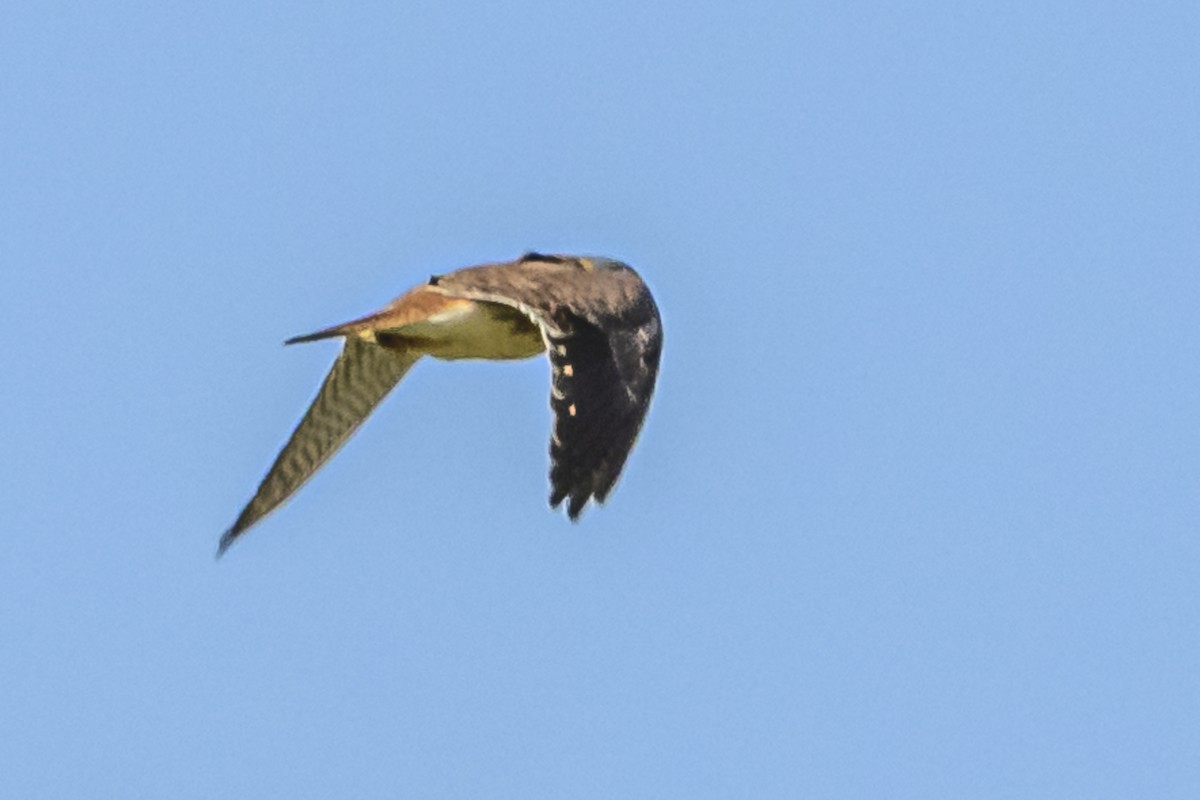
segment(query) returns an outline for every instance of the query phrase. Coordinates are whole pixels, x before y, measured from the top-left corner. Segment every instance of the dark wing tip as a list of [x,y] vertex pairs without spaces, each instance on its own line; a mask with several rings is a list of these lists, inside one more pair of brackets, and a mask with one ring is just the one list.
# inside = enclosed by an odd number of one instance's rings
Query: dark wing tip
[[221,537],[219,543],[215,558],[220,559],[226,551],[238,537],[241,532],[236,526],[226,531]]
[[549,504],[551,508],[556,509],[569,497],[566,510],[569,518],[573,523],[578,521],[591,495],[584,490],[572,495],[568,488],[559,487],[551,494]]
[[222,535],[219,541],[216,558],[221,558],[228,548],[272,509],[268,509],[265,513],[256,507],[256,498],[247,503],[235,521]]
[[577,522],[585,507],[589,499],[590,495],[586,492],[582,492],[573,496],[570,500],[567,511],[569,519],[573,522]]

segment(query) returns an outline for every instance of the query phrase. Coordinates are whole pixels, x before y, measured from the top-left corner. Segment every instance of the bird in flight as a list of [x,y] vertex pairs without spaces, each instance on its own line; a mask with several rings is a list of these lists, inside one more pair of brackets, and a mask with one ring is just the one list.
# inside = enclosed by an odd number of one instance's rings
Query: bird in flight
[[643,423],[656,382],[662,343],[662,327],[657,307],[645,283],[629,265],[606,258],[529,253],[512,262],[484,264],[434,276],[366,317],[288,340],[286,345],[342,336],[344,345],[317,395],[241,514],[220,539],[218,556],[252,526],[283,503],[343,445],[376,406],[424,354],[443,359],[521,359],[547,352],[551,366],[551,405],[554,415],[550,447],[550,506],[556,508],[565,501],[568,516],[575,521],[591,498],[604,503],[616,482]]

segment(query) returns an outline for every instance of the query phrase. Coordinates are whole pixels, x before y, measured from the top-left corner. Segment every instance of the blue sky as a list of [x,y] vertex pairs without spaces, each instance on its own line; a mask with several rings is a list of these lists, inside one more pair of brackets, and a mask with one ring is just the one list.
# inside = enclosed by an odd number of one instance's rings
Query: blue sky
[[[1190,797],[1200,796],[1200,493],[1200,334],[1200,106],[1195,3],[536,3],[15,3],[0,21],[0,514],[0,795],[7,797]],[[281,348],[282,339],[370,311],[432,273],[532,250],[609,254],[639,267],[662,307],[666,339],[660,385],[645,431],[610,502],[573,525],[547,508],[548,366],[542,359],[506,364],[423,362],[323,473],[217,562],[213,551],[320,383],[337,344]]]

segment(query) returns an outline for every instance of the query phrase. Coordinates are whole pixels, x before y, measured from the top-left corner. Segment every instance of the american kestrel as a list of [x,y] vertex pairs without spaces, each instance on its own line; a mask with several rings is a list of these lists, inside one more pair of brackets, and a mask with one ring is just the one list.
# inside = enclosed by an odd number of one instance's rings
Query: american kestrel
[[556,508],[566,499],[568,516],[576,521],[590,498],[602,503],[612,490],[643,423],[655,385],[662,344],[662,326],[657,307],[646,285],[630,266],[612,259],[529,253],[514,261],[474,266],[432,277],[369,316],[286,341],[290,344],[340,336],[345,342],[318,394],[239,517],[220,539],[219,556],[245,531],[284,502],[342,446],[376,406],[424,354],[443,359],[521,359],[547,352],[552,370],[550,401],[554,416],[550,447],[550,506]]

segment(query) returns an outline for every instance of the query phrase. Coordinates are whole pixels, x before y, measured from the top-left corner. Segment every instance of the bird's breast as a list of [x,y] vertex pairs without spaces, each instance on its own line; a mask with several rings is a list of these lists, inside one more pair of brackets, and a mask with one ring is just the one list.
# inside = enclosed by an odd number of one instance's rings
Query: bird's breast
[[398,332],[408,342],[430,355],[442,359],[518,359],[531,357],[544,351],[544,344],[540,331],[536,324],[520,311],[502,304],[447,297],[446,303],[423,320],[411,323]]

